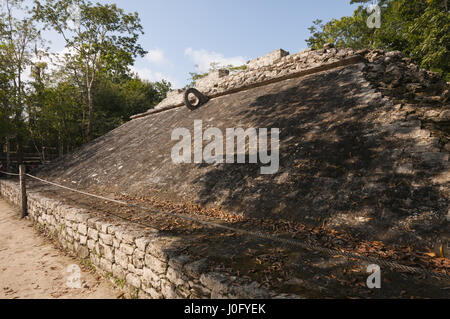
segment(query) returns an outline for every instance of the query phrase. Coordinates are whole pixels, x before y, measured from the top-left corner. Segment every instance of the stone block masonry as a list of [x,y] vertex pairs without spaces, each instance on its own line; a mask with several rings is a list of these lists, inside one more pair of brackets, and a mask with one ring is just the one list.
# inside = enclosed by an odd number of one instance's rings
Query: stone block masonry
[[278,50],[273,51],[261,57],[255,59],[248,62],[247,67],[248,65],[248,69],[256,69],[274,64],[275,62],[279,62],[281,58],[282,58],[289,55],[289,52],[286,51],[282,49],[278,49]]
[[[269,291],[255,282],[250,282],[218,272],[209,272],[208,261],[204,259],[198,260],[182,252],[179,239],[160,234],[156,229],[143,229],[131,223],[113,223],[109,220],[95,217],[83,209],[76,208],[65,205],[53,199],[46,198],[35,192],[28,192],[28,206],[29,218],[65,248],[81,259],[88,260],[100,274],[110,279],[131,296],[139,298],[156,299],[174,299],[243,298],[247,299],[283,298],[287,297]],[[13,204],[19,206],[21,200],[19,186],[17,182],[6,180],[0,180],[0,196]]]
[[[273,81],[284,80],[290,76],[302,76],[330,69],[360,62],[356,57],[362,57],[372,68],[368,74],[368,78],[380,84],[387,84],[380,88],[382,92],[386,91],[394,92],[399,90],[399,85],[403,90],[402,95],[424,93],[429,87],[430,79],[436,79],[437,74],[420,69],[398,51],[386,52],[379,50],[356,50],[344,48],[334,48],[331,44],[326,44],[323,49],[317,50],[309,49],[293,54],[281,49],[272,52],[248,62],[244,71],[230,73],[223,70],[214,71],[205,78],[198,80],[195,87],[202,93],[211,98],[233,93],[260,85],[265,85]],[[184,106],[184,90],[175,90],[168,93],[168,97],[155,107],[144,113],[135,115],[130,118],[135,119]],[[446,104],[450,98],[450,93],[448,88],[441,97],[422,97],[422,102],[436,102],[437,98]],[[439,118],[441,122],[448,121],[448,113]],[[383,73],[383,78],[378,77]]]
[[197,80],[196,83],[196,88],[201,91],[205,91],[212,87],[222,78],[228,76],[230,72],[229,70],[222,69],[220,70],[213,71],[205,77]]
[[[215,98],[215,96],[267,81],[273,80],[303,71],[310,70],[321,66],[328,65],[347,59],[354,56],[355,50],[347,49],[338,50],[334,48],[320,50],[312,50],[310,49],[293,54],[281,49],[273,51],[261,57],[255,59],[248,62],[247,69],[242,71],[231,74],[225,70],[214,71],[206,77],[197,81],[195,88],[209,97]],[[130,117],[134,119],[168,110],[170,110],[184,105],[184,94],[185,90],[175,90],[168,93],[167,99],[165,99],[153,109],[151,109],[144,113]]]

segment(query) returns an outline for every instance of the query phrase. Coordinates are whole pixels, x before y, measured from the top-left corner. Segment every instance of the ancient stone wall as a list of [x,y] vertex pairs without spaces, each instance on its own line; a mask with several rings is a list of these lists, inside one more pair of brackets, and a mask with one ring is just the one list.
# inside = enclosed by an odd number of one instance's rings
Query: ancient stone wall
[[[327,43],[322,50],[309,49],[293,54],[281,49],[271,52],[266,55],[248,62],[246,70],[230,74],[225,70],[214,71],[206,77],[197,81],[196,89],[207,96],[212,97],[260,83],[278,79],[294,74],[328,65],[332,68],[334,63],[357,56],[363,57],[368,62],[374,65],[371,76],[381,83],[387,83],[386,87],[380,87],[382,91],[391,90],[405,81],[410,84],[407,88],[407,92],[399,92],[413,94],[423,92],[426,88],[426,83],[437,79],[438,75],[419,68],[410,60],[397,51],[387,53],[381,50],[363,50],[355,51],[351,49],[338,49]],[[184,105],[184,90],[174,90],[169,93],[166,99],[154,108],[145,113],[136,115],[132,119],[182,106]],[[383,80],[378,77],[382,73],[387,75]],[[445,94],[446,100],[450,97],[448,90]],[[425,103],[432,98],[423,97]]]
[[[235,90],[250,85],[271,80],[302,71],[312,69],[325,64],[329,64],[343,60],[349,57],[354,56],[355,52],[350,49],[341,49],[330,48],[321,50],[313,50],[309,49],[292,55],[282,49],[271,52],[266,55],[248,62],[247,69],[230,74],[224,70],[220,70],[213,72],[206,77],[197,81],[195,88],[204,94],[210,97],[232,90]],[[145,114],[150,114],[184,105],[184,94],[185,90],[174,90],[169,93],[166,99]],[[139,114],[131,118],[139,117],[143,114]]]
[[[183,254],[176,238],[163,235],[154,229],[143,229],[131,223],[123,223],[119,224],[93,216],[85,210],[68,206],[52,199],[46,198],[37,193],[29,192],[28,197],[28,210],[31,220],[58,242],[67,250],[80,258],[88,261],[103,275],[128,292],[132,297],[157,299],[164,298],[172,299],[177,298],[278,298],[283,297],[270,292],[255,282],[250,282],[215,271],[209,271],[208,263],[206,259],[196,260],[190,256]],[[12,181],[0,180],[0,196],[15,205],[19,205],[20,200],[18,183]]]

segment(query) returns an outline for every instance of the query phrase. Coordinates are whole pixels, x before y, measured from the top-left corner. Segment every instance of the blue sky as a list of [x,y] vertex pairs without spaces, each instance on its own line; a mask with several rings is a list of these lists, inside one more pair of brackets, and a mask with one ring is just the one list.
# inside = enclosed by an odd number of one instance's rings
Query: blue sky
[[[350,0],[228,0],[114,0],[100,0],[101,3],[115,3],[126,11],[138,11],[146,34],[140,40],[144,48],[149,51],[149,55],[136,61],[135,70],[144,78],[151,80],[169,79],[176,88],[186,85],[190,71],[205,71],[212,61],[235,64],[241,64],[279,48],[287,49],[291,54],[307,47],[305,40],[309,37],[308,27],[312,26],[312,21],[318,18],[327,21],[333,17],[338,18],[352,13],[356,7],[349,4]],[[63,47],[63,41],[51,34],[52,48],[60,51]]]

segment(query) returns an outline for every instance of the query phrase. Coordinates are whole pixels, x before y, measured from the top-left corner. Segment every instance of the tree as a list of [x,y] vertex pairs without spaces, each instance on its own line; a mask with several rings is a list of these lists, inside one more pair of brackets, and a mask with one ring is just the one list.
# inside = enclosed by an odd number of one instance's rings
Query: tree
[[318,49],[328,42],[333,43],[338,47],[347,47],[357,49],[367,48],[389,50],[398,50],[409,56],[422,67],[439,72],[450,81],[450,14],[448,10],[448,0],[379,0],[377,3],[381,10],[382,24],[380,29],[370,29],[366,24],[369,14],[366,9],[366,5],[370,0],[353,0],[350,2],[360,4],[351,17],[344,17],[340,19],[334,19],[324,24],[319,20],[314,21],[314,25],[310,28],[311,36],[307,41],[310,47]]
[[26,82],[24,79],[24,74],[29,66],[32,64],[31,59],[33,52],[33,48],[40,39],[40,33],[35,24],[32,14],[24,4],[24,0],[3,0],[3,6],[4,10],[0,15],[0,53],[2,69],[0,77],[2,82],[2,93],[0,98],[2,99],[2,121],[7,122],[7,132],[3,132],[6,137],[6,144],[8,149],[10,135],[13,134],[16,139],[18,147],[19,162],[21,161],[22,155],[23,143],[27,134],[27,130],[25,125],[26,87]]
[[[144,33],[137,13],[128,14],[114,4],[93,4],[87,0],[47,0],[44,4],[36,0],[36,17],[61,34],[65,41],[69,52],[66,57],[77,74],[75,76],[83,78],[88,112],[86,134],[87,141],[92,140],[94,108],[94,87],[96,78],[101,70],[122,74],[127,72],[137,56],[142,56],[147,54],[138,43],[139,35]],[[73,23],[67,23],[68,19]]]
[[110,77],[106,74],[102,74],[98,79],[97,86],[97,91],[94,97],[94,101],[97,108],[97,115],[99,119],[99,124],[96,129],[99,136],[121,125],[129,120],[130,116],[144,112],[154,107],[165,98],[167,93],[171,89],[171,84],[165,81],[155,82],[154,83],[142,80],[137,77],[130,78],[119,81]]
[[[0,138],[5,138],[8,151],[10,144],[17,147],[19,155],[25,150],[39,152],[45,148],[57,149],[60,156],[78,147],[93,137],[100,136],[129,120],[130,116],[152,108],[164,99],[171,87],[170,83],[163,81],[154,83],[141,80],[129,70],[136,57],[145,53],[137,41],[142,29],[137,14],[127,14],[113,5],[92,4],[86,0],[49,0],[43,5],[36,1],[34,9],[30,10],[22,4],[26,1],[14,0],[4,0],[6,10],[0,14]],[[52,28],[61,34],[66,42],[66,54],[56,54],[57,64],[48,61],[49,55],[40,38],[40,31],[35,24],[36,20],[44,21],[47,28]],[[79,18],[72,14],[75,5],[79,5]],[[68,23],[65,19],[71,15],[72,22]]]

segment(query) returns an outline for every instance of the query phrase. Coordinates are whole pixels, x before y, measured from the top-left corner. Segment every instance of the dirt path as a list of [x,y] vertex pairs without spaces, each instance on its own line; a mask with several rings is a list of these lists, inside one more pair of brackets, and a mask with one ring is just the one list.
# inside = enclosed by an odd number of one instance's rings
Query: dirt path
[[39,236],[33,228],[31,222],[27,220],[20,220],[15,209],[0,198],[0,299],[34,299],[39,298],[52,299],[56,298],[65,299],[114,299],[122,294],[110,284],[92,273],[81,270],[81,289],[69,288],[66,283],[71,274],[67,270],[70,265],[77,265],[77,261],[73,258],[66,256],[49,242]]

